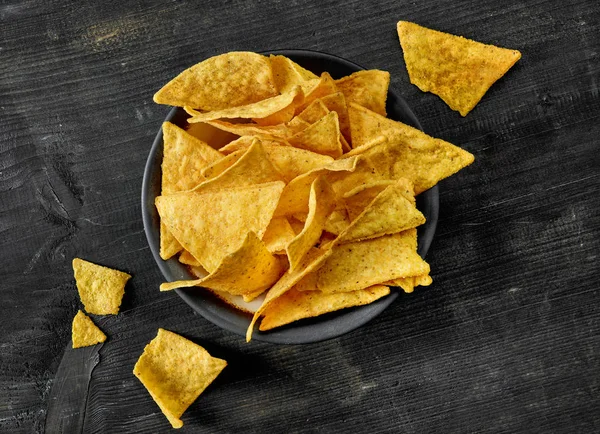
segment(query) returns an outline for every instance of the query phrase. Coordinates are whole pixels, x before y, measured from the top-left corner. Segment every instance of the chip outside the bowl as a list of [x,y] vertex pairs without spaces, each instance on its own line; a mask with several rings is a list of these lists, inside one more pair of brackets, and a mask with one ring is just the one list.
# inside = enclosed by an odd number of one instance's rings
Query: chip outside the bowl
[[217,377],[227,365],[226,361],[212,356],[201,346],[175,333],[159,328],[157,335],[145,348],[135,365],[133,373],[143,384],[168,420],[174,429],[183,427],[183,422],[180,418],[187,409],[198,397]]
[[124,288],[131,275],[124,272],[95,264],[78,258],[74,258],[72,264],[75,278],[80,298],[87,312],[92,314],[101,315],[116,315],[119,311],[122,299],[125,292]]
[[79,310],[73,320],[72,325],[72,349],[95,345],[106,341],[107,337],[99,327],[95,325],[91,318],[86,315],[80,310]]

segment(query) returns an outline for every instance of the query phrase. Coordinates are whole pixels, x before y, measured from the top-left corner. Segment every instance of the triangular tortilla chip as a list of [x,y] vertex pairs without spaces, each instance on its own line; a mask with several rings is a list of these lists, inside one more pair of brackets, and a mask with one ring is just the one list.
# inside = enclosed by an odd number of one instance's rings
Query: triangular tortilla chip
[[349,191],[343,195],[345,203],[345,206],[350,222],[354,221],[367,207],[375,198],[378,194],[390,185],[391,185],[398,181],[390,180],[381,180],[377,181],[374,181],[363,184]]
[[413,232],[417,233],[414,228],[400,233],[352,243],[336,245],[332,249],[333,253],[318,271],[317,288],[326,293],[343,292],[359,290],[397,278],[414,276],[429,273],[429,265],[417,254],[412,245]]
[[105,341],[107,337],[93,322],[89,317],[79,310],[72,322],[72,346],[74,349],[94,345]]
[[425,222],[425,217],[415,206],[413,202],[407,196],[415,196],[411,185],[405,178],[383,189],[364,210],[340,235],[337,241],[339,243],[345,243],[360,240],[368,239],[400,232],[417,227]]
[[386,103],[390,79],[390,75],[388,71],[374,70],[361,70],[343,78],[335,81],[336,86],[344,95],[347,103],[354,102],[375,112],[386,117]]
[[[163,140],[164,144],[163,151],[162,174],[162,194],[164,195],[191,189],[205,180],[201,172],[206,166],[223,157],[220,153],[201,140],[196,138],[177,126],[166,121],[163,125]],[[162,259],[167,260],[181,250],[181,246],[161,222],[160,229],[160,255]]]
[[74,258],[72,262],[76,283],[80,298],[87,312],[98,315],[117,314],[124,294],[124,288],[131,275],[123,272],[102,266],[78,258]]
[[266,331],[305,318],[315,317],[327,313],[346,308],[368,304],[390,293],[390,289],[386,286],[381,285],[377,285],[361,290],[342,293],[325,294],[318,290],[308,291],[298,291],[294,287],[278,298],[273,301],[265,311],[259,327],[259,331]]
[[263,126],[249,123],[231,123],[220,120],[216,120],[212,121],[207,121],[206,123],[218,129],[240,136],[255,136],[272,140],[285,139],[293,134],[286,125]]
[[331,187],[323,177],[319,176],[314,181],[311,186],[309,200],[309,209],[308,216],[303,229],[286,247],[286,252],[290,265],[290,270],[295,270],[297,266],[301,263],[303,258],[307,253],[318,241],[324,228],[326,220],[335,207],[336,203],[335,195]]
[[262,239],[269,251],[273,253],[284,251],[289,243],[293,240],[296,235],[291,225],[286,217],[276,217],[271,220]]
[[285,56],[277,55],[271,55],[269,58],[271,65],[275,83],[279,92],[284,93],[297,85],[302,86],[304,92],[307,92],[315,86],[318,80],[318,76],[300,66]]
[[411,83],[419,87],[422,91],[435,93],[452,109],[460,112],[465,117],[478,103],[490,87],[508,71],[521,57],[520,51],[496,47],[453,35],[426,28],[410,22],[400,21],[397,25],[397,29]]
[[311,185],[316,178],[320,175],[324,175],[328,180],[329,173],[346,172],[354,171],[357,164],[357,157],[352,157],[341,160],[336,160],[324,167],[312,170],[301,175],[295,178],[287,184],[283,192],[275,214],[276,216],[291,215],[298,213],[308,213],[308,204]]
[[319,269],[332,252],[330,249],[323,250],[314,248],[303,259],[302,263],[294,270],[288,270],[266,294],[264,301],[255,313],[247,330],[246,337],[247,343],[251,340],[253,329],[255,324],[258,319],[273,301],[289,290],[305,276],[310,273]]
[[316,99],[310,104],[301,112],[296,116],[302,119],[308,123],[312,124],[323,118],[330,111],[320,99]]
[[225,360],[212,357],[204,348],[172,332],[159,328],[157,336],[145,347],[133,370],[134,375],[140,380],[174,428],[180,428],[184,425],[180,418],[185,411],[214,380],[227,365]]
[[474,161],[474,156],[468,152],[443,140],[431,137],[419,130],[402,123],[388,119],[351,102],[349,109],[352,131],[353,145],[357,152],[361,143],[367,143],[381,135],[387,137],[387,142],[370,147],[358,155],[369,160],[379,171],[383,170],[389,175],[388,179],[396,179],[401,176],[410,180],[414,184],[416,195],[428,189],[443,179],[453,174]]
[[330,111],[334,111],[338,113],[340,130],[343,136],[347,141],[351,141],[351,133],[348,112],[346,100],[342,92],[337,92],[332,94],[324,96],[320,100],[326,107]]
[[250,52],[231,52],[212,57],[189,68],[170,81],[153,96],[156,103],[182,107],[187,106],[197,109],[206,110],[217,110],[249,104],[278,95],[276,89],[269,60],[264,56]]
[[[225,188],[233,188],[283,180],[283,176],[278,172],[269,159],[259,139],[255,139],[253,143],[237,161],[217,176],[209,179],[196,187],[192,191],[199,193],[221,190]],[[233,157],[234,153],[224,158]]]
[[248,232],[253,232],[262,237],[271,219],[284,186],[284,182],[273,182],[249,187],[233,188],[200,194],[195,192],[188,192],[156,197],[156,205],[162,220],[182,245],[187,250],[197,259],[208,272],[214,271],[226,255],[238,249],[244,240]]
[[338,91],[334,81],[328,72],[323,72],[320,78],[316,81],[314,86],[309,90],[305,90],[305,96],[304,103],[296,107],[296,115],[303,111],[305,108],[315,100],[334,93]]
[[311,151],[336,158],[342,155],[342,146],[340,140],[340,132],[337,112],[330,112],[318,121],[288,139],[289,143],[293,146],[299,147]]
[[264,291],[276,282],[283,272],[279,260],[271,254],[265,245],[254,233],[250,231],[247,235],[239,249],[224,257],[222,261],[214,271],[204,278],[195,280],[176,281],[160,284],[160,291],[166,291],[185,287],[200,286],[237,295],[251,294]]
[[300,86],[296,86],[287,92],[282,94],[258,101],[251,104],[210,111],[204,113],[197,111],[190,107],[185,107],[185,111],[191,116],[187,121],[189,123],[199,123],[224,118],[229,119],[244,118],[242,119],[261,118],[265,118],[286,108],[296,101],[299,105],[304,97]]

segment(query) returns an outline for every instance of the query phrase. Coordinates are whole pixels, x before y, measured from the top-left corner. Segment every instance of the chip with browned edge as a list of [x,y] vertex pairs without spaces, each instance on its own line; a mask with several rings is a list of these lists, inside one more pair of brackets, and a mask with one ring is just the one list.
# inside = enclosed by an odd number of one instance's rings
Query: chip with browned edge
[[214,380],[227,365],[227,361],[213,357],[202,347],[187,339],[175,333],[159,328],[157,336],[145,347],[133,370],[134,375],[140,380],[171,424],[173,428],[181,428],[183,424],[181,417],[185,411]]
[[425,92],[431,92],[437,95],[452,109],[465,116],[473,109],[492,85],[505,74],[521,57],[521,52],[485,44],[457,36],[426,28],[410,22],[401,21],[396,25],[410,81]]

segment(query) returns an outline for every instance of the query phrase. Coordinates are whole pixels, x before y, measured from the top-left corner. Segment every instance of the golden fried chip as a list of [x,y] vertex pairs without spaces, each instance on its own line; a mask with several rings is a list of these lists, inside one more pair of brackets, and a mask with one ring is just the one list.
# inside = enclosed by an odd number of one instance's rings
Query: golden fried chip
[[[214,162],[203,169],[202,172],[204,179],[203,181],[214,178],[216,177],[235,164],[246,152],[255,139],[253,138],[249,146],[245,148],[228,154],[224,157]],[[200,184],[196,184],[194,187],[198,186]]]
[[309,250],[318,242],[325,225],[326,220],[335,207],[336,203],[335,194],[323,176],[318,176],[311,185],[309,200],[309,209],[308,216],[303,229],[286,247],[286,252],[290,265],[290,270],[295,270]]
[[268,58],[271,64],[274,79],[277,89],[282,93],[288,91],[295,86],[300,85],[305,93],[312,89],[318,81],[318,76],[300,66],[285,56],[277,55],[272,55]]
[[245,119],[258,118],[265,118],[278,112],[286,108],[296,101],[298,105],[303,101],[304,97],[300,86],[296,86],[287,92],[282,94],[265,99],[246,105],[232,107],[219,110],[215,110],[202,113],[190,107],[185,107],[185,111],[191,116],[187,121],[189,123],[204,123],[208,121],[225,118],[230,119],[241,118]]
[[[163,151],[162,174],[162,195],[171,194],[178,191],[188,190],[198,185],[205,179],[201,172],[206,166],[224,156],[202,141],[192,136],[177,126],[167,121],[163,125],[163,140],[164,144]],[[162,259],[167,260],[181,250],[181,246],[175,238],[168,231],[162,222],[160,228],[160,255]]]
[[187,106],[197,109],[206,110],[219,110],[254,103],[277,95],[277,91],[273,77],[270,62],[266,57],[255,53],[247,52],[232,52],[212,57],[189,68],[170,81],[153,96],[156,103],[182,107]]
[[186,250],[182,250],[181,253],[178,258],[180,263],[194,267],[199,267],[201,266],[200,262],[195,259],[191,253]]
[[314,248],[305,255],[301,264],[294,270],[288,270],[268,291],[264,300],[255,313],[247,330],[246,337],[246,341],[249,342],[252,336],[254,325],[258,319],[268,307],[271,303],[290,289],[306,275],[319,269],[325,261],[332,253],[332,249],[320,249]]
[[79,348],[94,345],[105,341],[107,337],[93,322],[89,317],[79,310],[72,322],[72,348]]
[[473,109],[492,85],[505,74],[521,57],[521,52],[485,44],[457,36],[426,28],[410,22],[400,21],[397,25],[397,29],[411,83],[419,87],[422,91],[435,93],[452,109],[465,116]]
[[401,288],[407,293],[411,293],[414,291],[414,287],[419,286],[428,286],[432,283],[432,279],[428,274],[426,275],[394,279],[386,282],[383,284],[390,286],[396,286]]
[[226,255],[238,249],[249,232],[255,232],[260,239],[264,234],[273,214],[284,186],[284,182],[273,182],[253,186],[227,189],[205,193],[188,192],[156,197],[156,205],[162,220],[182,245],[187,250],[197,259],[208,272],[214,271]]
[[252,136],[243,136],[232,141],[223,147],[219,149],[219,152],[225,155],[228,155],[237,151],[241,150],[245,150],[249,148],[254,141],[255,138],[259,138],[265,148],[272,146],[292,146],[284,139],[278,140],[274,140]]
[[246,236],[240,248],[224,257],[222,261],[214,271],[202,279],[169,282],[160,285],[160,291],[166,291],[185,287],[200,286],[237,295],[246,295],[264,291],[277,281],[283,272],[279,260],[271,254],[263,242],[258,238],[254,232],[250,232]]
[[72,262],[76,283],[80,298],[87,312],[98,315],[117,314],[124,294],[124,288],[131,275],[123,272],[98,265],[75,257]]
[[353,157],[334,161],[326,166],[305,173],[295,178],[287,184],[282,194],[275,214],[276,216],[291,215],[299,213],[308,213],[308,204],[311,185],[316,178],[320,175],[325,175],[326,180],[330,173],[343,172],[350,172],[354,170],[357,164],[357,157]]
[[401,176],[410,180],[414,184],[416,195],[430,188],[443,179],[453,174],[473,162],[474,156],[468,152],[443,140],[430,137],[421,131],[399,122],[388,119],[351,102],[349,109],[351,122],[353,146],[358,153],[360,144],[369,142],[381,135],[387,137],[387,142],[367,148],[363,152],[358,154],[364,159],[369,160],[375,169],[386,175],[390,179],[396,179]]
[[364,210],[339,236],[337,243],[345,243],[360,240],[368,239],[400,232],[417,227],[425,222],[425,217],[415,206],[413,202],[407,196],[414,196],[411,184],[405,179],[400,179],[399,181],[387,187],[380,193],[373,200]]
[[353,102],[369,109],[383,116],[386,116],[386,103],[390,78],[389,72],[378,70],[365,70],[356,72],[351,75],[335,81],[336,86],[344,95],[347,103]]
[[276,217],[271,220],[262,239],[269,251],[273,253],[284,252],[287,246],[294,238],[296,234],[286,217]]
[[[320,99],[325,106],[329,111],[334,111],[338,113],[339,122],[340,130],[343,136],[347,141],[351,141],[351,134],[348,111],[347,107],[346,100],[342,92],[337,92],[325,96]],[[348,150],[350,148],[348,145]]]
[[286,125],[261,126],[261,125],[246,123],[231,123],[220,120],[216,120],[212,121],[207,121],[206,123],[218,129],[240,136],[255,136],[272,140],[279,140],[287,138],[292,134]]
[[391,185],[398,181],[390,180],[380,180],[378,181],[374,181],[363,184],[347,192],[343,195],[346,209],[350,222],[354,221],[367,207],[375,198],[378,194],[390,185]]
[[191,341],[175,333],[159,328],[157,336],[145,347],[132,372],[142,383],[174,428],[180,428],[184,425],[180,418],[185,411],[214,380],[227,365],[225,360],[212,357],[205,349]]
[[310,104],[301,112],[296,116],[309,123],[307,124],[312,124],[318,121],[328,114],[329,110],[321,100],[322,99],[316,99]]
[[[260,184],[283,180],[283,177],[272,164],[265,151],[260,140],[256,138],[253,143],[237,161],[217,176],[209,179],[196,187],[192,191],[199,193],[221,190],[225,188],[233,188]],[[226,159],[235,157],[235,153],[227,156]]]
[[272,114],[263,118],[253,118],[252,120],[256,123],[261,126],[273,126],[286,123],[290,121],[294,116],[296,104],[293,101],[291,104]]
[[183,127],[187,133],[200,140],[201,140],[220,152],[220,148],[234,140],[238,137],[237,135],[224,131],[206,123],[187,124]]
[[368,304],[390,293],[389,287],[381,285],[377,285],[362,290],[340,293],[326,294],[318,290],[308,291],[298,291],[294,287],[278,298],[274,300],[264,312],[264,316],[260,323],[259,330],[266,331],[301,319],[313,317],[346,308]]
[[397,278],[414,276],[429,273],[429,266],[416,252],[412,245],[411,239],[416,229],[411,229],[400,233],[352,243],[336,245],[332,249],[333,253],[318,271],[317,288],[326,293],[343,292],[359,290]]
[[342,155],[342,146],[340,140],[340,132],[337,112],[330,112],[318,121],[288,139],[289,143],[293,146],[299,147],[311,151],[336,158]]
[[310,126],[311,124],[307,122],[301,118],[296,116],[289,122],[286,125],[287,130],[289,134],[293,135],[298,133],[304,130]]
[[315,82],[314,86],[310,89],[305,91],[305,96],[304,103],[297,106],[295,114],[297,115],[301,112],[310,104],[315,100],[337,92],[338,90],[336,86],[335,82],[332,78],[329,73],[323,72],[320,78]]

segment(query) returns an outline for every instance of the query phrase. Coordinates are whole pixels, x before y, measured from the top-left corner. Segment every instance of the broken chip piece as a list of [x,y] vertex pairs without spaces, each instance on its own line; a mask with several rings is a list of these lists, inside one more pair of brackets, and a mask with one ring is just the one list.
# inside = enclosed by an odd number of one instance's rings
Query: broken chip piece
[[80,310],[79,310],[73,320],[72,325],[72,348],[79,348],[94,345],[105,341],[107,337],[94,323],[91,319]]

